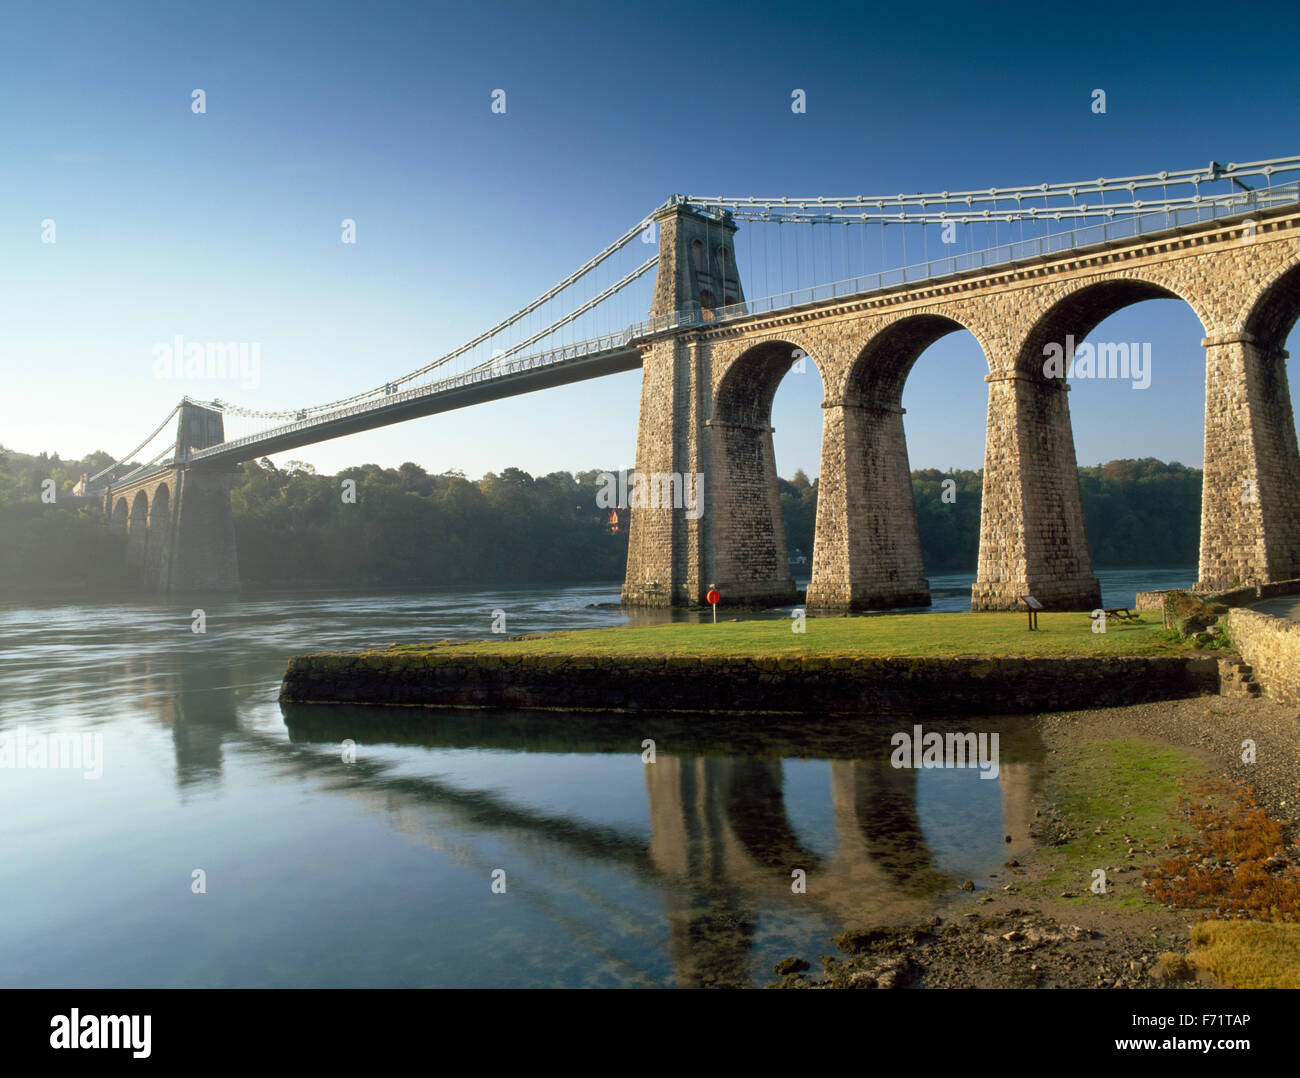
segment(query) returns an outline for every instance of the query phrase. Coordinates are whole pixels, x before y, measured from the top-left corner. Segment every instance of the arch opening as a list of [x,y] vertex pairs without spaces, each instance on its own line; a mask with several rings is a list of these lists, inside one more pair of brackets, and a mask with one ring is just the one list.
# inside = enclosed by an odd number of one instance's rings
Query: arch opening
[[1039,498],[1066,519],[1060,533],[1079,548],[1076,560],[1056,570],[1065,576],[1100,570],[1099,582],[1107,581],[1100,605],[1131,606],[1137,587],[1118,571],[1141,570],[1142,588],[1191,587],[1196,581],[1201,525],[1204,438],[1206,353],[1201,343],[1207,331],[1195,306],[1168,288],[1148,281],[1127,279],[1090,284],[1060,299],[1033,326],[1018,356],[1022,371],[1070,390],[1060,394],[1055,473],[1044,480],[1046,495]]
[[1291,340],[1297,323],[1300,319],[1300,263],[1285,271],[1265,287],[1253,305],[1245,320],[1244,330],[1265,350],[1272,351],[1283,349]]
[[154,492],[149,508],[145,565],[146,572],[150,579],[162,583],[165,577],[170,545],[171,533],[170,491],[166,484],[161,484]]
[[901,407],[903,393],[909,374],[923,353],[939,340],[954,333],[969,332],[962,324],[947,316],[924,314],[901,319],[882,330],[863,347],[850,369],[846,384],[845,403],[857,406]]
[[132,498],[128,522],[127,561],[132,567],[143,568],[147,546],[148,508],[148,499],[144,490],[138,490]]
[[1025,338],[1017,357],[1017,370],[1038,379],[1051,377],[1044,372],[1045,362],[1054,357],[1057,346],[1064,349],[1069,338],[1079,345],[1099,327],[1101,323],[1125,308],[1153,299],[1185,300],[1165,286],[1139,279],[1126,278],[1098,282],[1084,286],[1064,296],[1036,321]]
[[801,378],[816,370],[817,378],[804,392],[824,391],[822,372],[814,357],[793,341],[783,339],[760,343],[746,350],[732,362],[716,388],[709,428],[713,469],[711,501],[714,533],[710,582],[720,589],[724,602],[757,603],[794,603],[798,598],[793,572],[805,572],[814,552],[800,549],[792,566],[782,495],[796,488],[778,477],[772,420],[774,398],[788,375]]
[[[823,458],[817,512],[817,555],[808,597],[810,606],[844,609],[891,609],[929,606],[933,602],[925,551],[945,577],[940,583],[944,605],[957,610],[968,605],[979,532],[979,470],[984,448],[984,408],[971,408],[972,392],[982,400],[987,359],[979,342],[962,323],[947,315],[928,313],[903,317],[875,333],[863,345],[846,373],[842,400],[827,401]],[[904,424],[904,392],[909,383],[917,386],[917,420],[926,472],[913,474],[909,453],[909,433]],[[939,376],[908,382],[915,365],[932,347]],[[970,533],[963,541],[959,522]]]

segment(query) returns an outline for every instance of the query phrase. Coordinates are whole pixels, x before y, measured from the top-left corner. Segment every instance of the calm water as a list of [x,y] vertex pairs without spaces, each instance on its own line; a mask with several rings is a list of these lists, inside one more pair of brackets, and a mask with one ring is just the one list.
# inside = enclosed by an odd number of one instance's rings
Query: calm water
[[[102,759],[83,759],[79,768],[0,767],[0,986],[644,986],[765,984],[780,957],[831,952],[828,937],[846,925],[912,916],[967,877],[986,887],[1009,851],[1025,850],[1030,794],[1040,775],[1041,748],[1026,720],[968,722],[953,729],[1001,730],[1001,775],[986,781],[974,769],[908,770],[889,766],[889,734],[908,724],[862,718],[831,723],[425,712],[402,709],[280,708],[275,697],[288,656],[308,650],[489,634],[493,610],[505,610],[510,633],[622,623],[615,585],[542,590],[272,595],[175,601],[0,605],[0,737],[27,750],[59,733],[102,742]],[[1102,573],[1106,605],[1131,602],[1134,588],[1187,585],[1190,573]],[[970,578],[934,577],[935,609],[963,609]],[[807,872],[807,893],[791,893],[794,868]],[[194,607],[206,612],[206,633],[191,632]],[[657,743],[654,763],[641,761],[646,737]],[[355,762],[342,761],[344,739],[356,742]],[[504,872],[505,894],[491,890],[496,871]]]

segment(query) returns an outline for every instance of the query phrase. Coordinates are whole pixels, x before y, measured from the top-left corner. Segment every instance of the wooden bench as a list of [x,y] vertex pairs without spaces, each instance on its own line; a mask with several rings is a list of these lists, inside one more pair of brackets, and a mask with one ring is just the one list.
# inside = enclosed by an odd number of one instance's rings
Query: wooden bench
[[1104,612],[1107,617],[1114,617],[1122,621],[1141,621],[1141,617],[1139,612],[1134,612],[1125,606],[1124,608],[1113,608],[1105,609]]

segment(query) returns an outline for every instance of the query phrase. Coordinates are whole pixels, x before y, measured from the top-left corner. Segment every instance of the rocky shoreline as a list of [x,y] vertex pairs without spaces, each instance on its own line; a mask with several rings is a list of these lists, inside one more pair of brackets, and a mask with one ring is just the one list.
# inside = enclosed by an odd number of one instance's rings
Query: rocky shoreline
[[[1151,703],[1116,709],[1094,709],[1044,716],[1038,720],[1052,766],[1035,807],[1034,851],[1008,862],[987,887],[942,896],[932,917],[901,924],[861,926],[835,937],[836,954],[789,957],[775,966],[772,988],[959,988],[994,987],[1138,988],[1226,986],[1185,961],[1193,925],[1207,911],[1159,905],[1146,895],[1145,874],[1170,854],[1165,845],[1131,841],[1132,824],[1121,818],[1087,818],[1096,834],[1116,833],[1115,856],[1104,864],[1109,886],[1103,895],[1090,891],[1088,870],[1071,861],[1070,848],[1081,828],[1079,814],[1063,806],[1071,796],[1061,777],[1096,745],[1115,739],[1183,754],[1207,778],[1251,786],[1259,803],[1274,817],[1288,822],[1300,796],[1300,714],[1293,708],[1260,698],[1241,698]],[[1286,823],[1284,862],[1300,863],[1296,827]],[[1247,738],[1257,746],[1255,762],[1244,762],[1241,745]]]
[[1054,918],[1032,908],[1013,907],[1000,914],[986,915],[971,912],[956,920],[937,917],[912,925],[846,933],[836,939],[844,955],[823,957],[823,974],[816,979],[806,975],[811,963],[787,958],[773,970],[784,978],[774,986],[784,988],[1143,988],[1159,984],[1194,987],[1204,982],[1161,978],[1159,954],[1185,945],[1176,931],[1147,935],[1097,930]]

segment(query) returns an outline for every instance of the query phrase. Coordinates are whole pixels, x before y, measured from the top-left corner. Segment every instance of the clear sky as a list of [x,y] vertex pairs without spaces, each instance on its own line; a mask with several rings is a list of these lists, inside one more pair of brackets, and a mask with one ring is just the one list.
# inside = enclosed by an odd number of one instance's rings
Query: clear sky
[[[1066,181],[1284,156],[1300,149],[1300,67],[1293,58],[1298,16],[1284,5],[1243,23],[1220,4],[1033,6],[1028,14],[979,5],[650,4],[238,3],[7,4],[0,28],[0,443],[23,452],[126,452],[186,393],[274,410],[339,398],[421,365],[514,311],[616,238],[674,192],[738,194],[885,193]],[[344,438],[288,454],[330,472],[363,461],[480,474],[515,464],[536,474],[633,463],[640,374],[633,372]],[[1079,463],[1146,455],[1200,465],[1205,374],[1199,321],[1180,301],[1148,301],[1111,317],[1089,339],[1153,342],[1152,384],[1143,392],[1115,382],[1078,383],[1071,397]],[[987,369],[973,338],[961,333],[935,344],[916,365],[904,397],[912,467],[982,467]],[[174,337],[261,342],[257,388],[155,378],[153,346]],[[787,376],[774,407],[779,472],[818,472],[821,387],[813,373]],[[357,221],[357,244],[340,243],[341,219]],[[807,113],[791,113],[792,89],[807,91]],[[1093,89],[1106,89],[1107,113],[1091,112]],[[491,112],[491,93],[507,90],[506,114]],[[194,88],[206,91],[206,114],[190,111]],[[44,220],[55,221],[57,243],[41,243]]]

